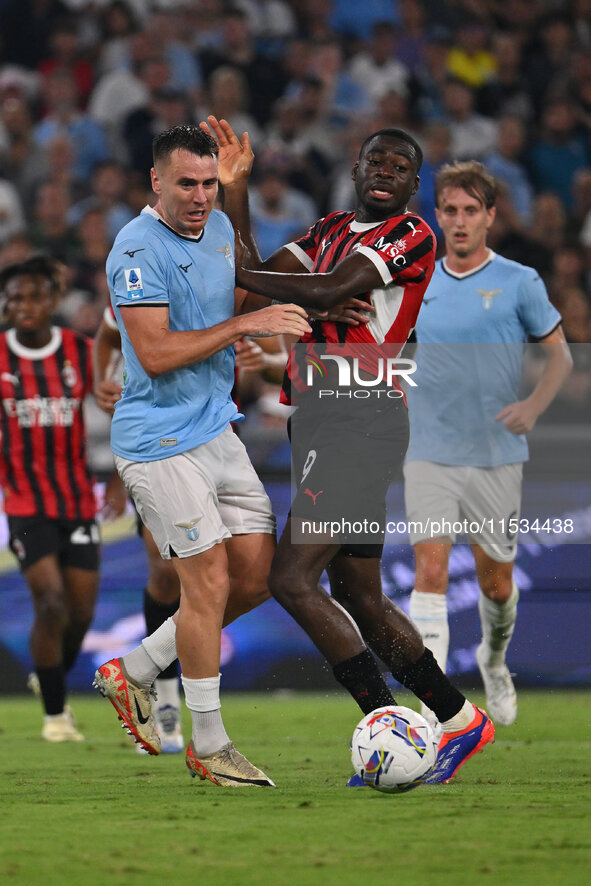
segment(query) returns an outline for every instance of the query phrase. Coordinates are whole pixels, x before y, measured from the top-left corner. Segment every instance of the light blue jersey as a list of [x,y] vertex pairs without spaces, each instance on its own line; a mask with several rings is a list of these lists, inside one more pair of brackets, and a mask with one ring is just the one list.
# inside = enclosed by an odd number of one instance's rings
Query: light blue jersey
[[435,272],[425,295],[416,325],[418,369],[413,377],[418,386],[407,391],[411,434],[406,461],[428,461],[442,464],[490,467],[528,460],[526,437],[514,435],[495,417],[503,408],[519,399],[523,351],[528,337],[543,339],[560,324],[560,315],[550,303],[545,286],[535,270],[490,252],[487,261],[472,271],[462,274],[449,271],[442,260],[437,262]]
[[132,461],[153,461],[181,453],[216,437],[233,421],[242,418],[230,396],[234,381],[234,348],[229,347],[198,363],[150,379],[140,364],[121,320],[120,306],[135,305],[169,306],[169,327],[171,331],[205,329],[227,320],[234,315],[234,231],[226,214],[213,210],[200,238],[181,236],[168,227],[153,209],[146,207],[141,214],[122,229],[115,241],[107,261],[107,275],[113,309],[121,335],[125,365],[122,398],[116,405],[111,428],[111,443],[114,453]]

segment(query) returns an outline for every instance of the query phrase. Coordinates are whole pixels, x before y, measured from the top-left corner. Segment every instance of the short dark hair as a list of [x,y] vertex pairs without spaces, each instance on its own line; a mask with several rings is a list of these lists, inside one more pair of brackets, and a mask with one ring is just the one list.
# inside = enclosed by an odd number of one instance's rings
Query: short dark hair
[[198,156],[207,156],[218,157],[218,145],[214,138],[195,124],[179,124],[155,136],[152,143],[154,164],[169,157],[174,150],[183,149]]
[[404,130],[396,128],[388,127],[379,130],[373,133],[366,138],[362,144],[359,153],[359,160],[364,155],[370,142],[375,138],[380,136],[384,136],[406,142],[414,151],[416,159],[417,173],[420,169],[423,161],[423,152],[421,147],[414,137]]
[[491,209],[495,204],[498,190],[496,182],[492,174],[488,172],[482,163],[472,160],[467,161],[457,161],[451,164],[444,164],[436,173],[434,186],[436,203],[438,206],[440,195],[443,189],[449,187],[462,189],[471,196],[481,202],[487,209]]
[[4,291],[10,280],[16,277],[23,276],[38,276],[46,278],[50,285],[53,294],[58,295],[62,293],[62,276],[60,263],[55,259],[47,255],[40,254],[31,257],[21,262],[12,264],[4,268],[0,273],[0,292]]

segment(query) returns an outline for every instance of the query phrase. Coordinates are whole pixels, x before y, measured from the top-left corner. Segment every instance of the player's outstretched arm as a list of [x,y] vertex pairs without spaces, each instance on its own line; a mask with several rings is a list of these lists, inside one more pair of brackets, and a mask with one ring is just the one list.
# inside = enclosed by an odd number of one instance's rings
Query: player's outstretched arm
[[173,331],[169,330],[169,319],[168,308],[163,306],[125,306],[121,308],[121,316],[131,343],[144,370],[153,379],[165,373],[197,363],[230,346],[244,336],[259,337],[283,334],[303,335],[311,330],[306,318],[306,312],[295,304],[270,306],[257,311],[233,317],[221,323],[203,330]]
[[329,310],[340,304],[385,284],[375,264],[368,258],[358,252],[344,259],[331,271],[327,273],[300,274],[296,273],[277,273],[273,271],[252,271],[241,267],[237,268],[237,281],[240,286],[276,300],[298,304],[306,308]]
[[560,324],[552,333],[540,342],[544,350],[546,361],[541,375],[532,393],[523,400],[510,404],[497,414],[495,421],[503,421],[508,430],[515,434],[524,434],[529,432],[534,426],[537,420],[553,400],[573,368],[573,360]]

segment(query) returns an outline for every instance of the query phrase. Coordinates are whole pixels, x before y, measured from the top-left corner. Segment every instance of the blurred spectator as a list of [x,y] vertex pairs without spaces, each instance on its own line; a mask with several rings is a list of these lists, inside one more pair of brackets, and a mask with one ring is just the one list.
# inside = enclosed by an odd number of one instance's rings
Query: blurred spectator
[[541,113],[550,94],[559,91],[564,91],[568,76],[568,71],[571,55],[575,47],[575,36],[573,24],[568,15],[558,10],[545,15],[538,23],[536,34],[526,58],[525,73],[527,88],[537,112]]
[[[89,208],[81,217],[76,226],[78,244],[71,256],[70,263],[73,273],[73,285],[77,288],[89,293],[90,300],[95,302],[102,294],[94,289],[97,272],[104,273],[106,260],[112,244],[108,232],[106,216],[101,207]],[[101,313],[106,305],[102,304]]]
[[548,283],[548,289],[551,299],[554,303],[562,298],[562,293],[568,290],[585,288],[585,272],[586,266],[584,250],[579,244],[567,242],[555,250],[552,255],[552,268]]
[[14,185],[7,179],[0,177],[0,246],[2,246],[14,236],[25,231],[25,218],[19,194]]
[[99,22],[100,31],[99,52],[96,68],[98,77],[120,69],[128,68],[131,55],[130,50],[130,44],[133,34],[138,31],[139,25],[132,9],[124,0],[114,0],[101,10]]
[[[159,47],[155,43],[153,37],[141,31],[130,38],[128,44],[129,57],[125,66],[104,74],[100,77],[93,90],[88,107],[89,114],[107,128],[112,138],[116,140],[124,120],[132,111],[146,104],[151,90],[162,88],[168,84],[170,72],[159,51]],[[153,64],[155,59],[159,64]]]
[[480,89],[494,78],[497,72],[497,60],[489,48],[489,33],[480,19],[467,17],[456,31],[457,42],[450,48],[446,62],[447,70],[451,75],[474,89]]
[[450,36],[446,30],[439,29],[429,32],[422,64],[415,68],[410,83],[410,93],[412,102],[417,114],[424,123],[436,120],[443,121],[445,117],[445,112],[443,106],[443,91],[447,80],[446,61],[450,44]]
[[247,110],[253,114],[259,124],[263,125],[270,119],[272,103],[283,94],[286,84],[285,75],[280,65],[274,60],[265,56],[258,51],[246,14],[241,9],[231,8],[225,14],[222,21],[222,45],[216,48],[208,48],[202,51],[199,57],[204,79],[208,82],[211,75],[216,68],[228,65],[235,67],[243,73],[250,88],[251,105]]
[[381,96],[387,91],[393,90],[404,96],[408,96],[408,88],[407,84],[409,73],[405,65],[394,56],[393,52],[396,32],[394,26],[389,22],[377,22],[370,36],[363,49],[352,58],[348,66],[348,72],[351,78],[362,87],[365,93],[375,105]]
[[333,0],[296,0],[296,15],[298,19],[298,33],[309,42],[326,39],[335,35],[331,21],[333,6]]
[[50,54],[50,36],[56,21],[66,18],[69,12],[67,5],[59,0],[6,0],[0,7],[0,33],[2,37],[2,54],[4,63],[13,63],[34,70]]
[[332,0],[332,14],[330,18],[330,23],[334,30],[352,41],[357,40],[368,40],[376,23],[386,21],[399,23],[397,0],[363,0],[362,8],[356,0]]
[[34,137],[37,144],[42,146],[46,145],[59,135],[68,135],[74,147],[73,170],[74,177],[80,181],[85,181],[90,175],[95,165],[109,156],[109,148],[105,131],[102,126],[88,115],[78,109],[78,90],[76,81],[71,72],[63,69],[56,69],[48,74],[43,84],[43,92],[47,109],[47,113],[35,129]]
[[584,134],[579,130],[574,106],[567,96],[555,97],[546,105],[542,113],[540,130],[527,155],[527,162],[534,188],[538,191],[550,191],[558,195],[566,207],[570,208],[573,204],[572,183],[575,173],[580,169],[591,164],[591,153]]
[[284,167],[292,186],[312,196],[321,212],[328,187],[329,175],[338,158],[338,138],[330,126],[323,112],[323,99],[322,84],[311,76],[303,84],[298,97],[282,99],[274,104],[274,117],[267,128],[263,147],[259,154],[260,163]]
[[398,0],[399,23],[396,29],[397,38],[395,48],[395,57],[403,64],[407,71],[413,73],[425,63],[426,48],[428,40],[426,27],[427,23],[427,17],[425,13],[424,0]]
[[[152,142],[155,135],[175,125],[188,121],[190,116],[185,92],[171,87],[163,87],[151,91],[147,104],[132,111],[125,120],[122,129],[123,140],[127,150],[127,158],[130,169],[136,172],[148,180],[153,163]],[[162,59],[146,62],[147,67],[153,64],[160,68],[164,63]]]
[[330,125],[337,127],[344,125],[353,115],[370,112],[371,103],[365,88],[355,81],[345,67],[345,59],[342,44],[336,38],[328,38],[313,43],[310,67],[311,75],[322,83],[322,106]]
[[437,172],[442,165],[451,161],[450,148],[451,140],[450,131],[444,123],[432,122],[425,127],[421,140],[424,156],[423,164],[420,171],[420,187],[416,194],[411,200],[409,208],[419,214],[427,223],[436,235],[439,244],[443,245],[443,235],[435,216],[435,198],[434,183]]
[[370,131],[377,131],[382,128],[386,128],[394,126],[408,131],[415,137],[421,139],[416,130],[417,121],[411,116],[411,104],[407,96],[402,95],[397,91],[391,89],[385,91],[378,100],[375,112],[371,116]]
[[258,50],[267,55],[275,56],[281,51],[286,39],[295,35],[297,28],[296,18],[290,4],[284,0],[234,0],[234,5],[245,12],[251,24],[252,32],[256,40]]
[[259,174],[258,183],[250,188],[250,214],[256,241],[263,260],[286,243],[305,233],[317,217],[317,207],[309,197],[289,186],[286,175],[281,169],[267,167]]
[[481,159],[496,142],[497,126],[494,120],[482,116],[474,110],[475,97],[474,92],[467,84],[454,78],[448,77],[443,88],[443,97],[444,120],[449,127],[451,138],[450,148],[453,159]]
[[71,73],[75,80],[77,85],[78,104],[81,109],[85,108],[94,83],[94,67],[90,60],[84,56],[80,41],[76,19],[71,16],[57,20],[52,29],[49,40],[49,54],[37,67],[42,80],[56,70],[65,70]]
[[0,121],[6,140],[1,163],[7,177],[14,185],[18,191],[25,213],[29,214],[34,184],[37,179],[42,161],[43,150],[34,142],[34,122],[30,107],[21,94],[4,97],[0,102]]
[[31,243],[35,249],[48,253],[65,264],[69,263],[78,246],[78,240],[75,229],[68,223],[68,214],[70,207],[69,193],[64,186],[49,182],[45,182],[38,187],[34,207],[33,220],[28,230]]
[[354,211],[356,198],[354,184],[351,173],[353,167],[358,158],[361,146],[371,128],[368,121],[362,117],[351,121],[339,135],[339,142],[342,146],[341,158],[333,163],[331,170],[330,187],[327,202],[327,212],[342,211]]
[[[535,230],[523,225],[514,207],[506,187],[500,184],[496,204],[496,215],[488,236],[488,244],[493,250],[507,258],[536,269],[547,284],[552,268],[552,248],[542,239],[549,227],[546,223]],[[550,205],[556,198],[550,195]],[[535,210],[537,197],[534,201],[534,218]],[[550,206],[550,215],[555,207]],[[562,209],[558,200],[558,210]],[[545,211],[542,205],[543,215]]]
[[16,264],[30,257],[33,253],[33,246],[25,233],[20,233],[12,237],[0,246],[0,270],[12,264]]
[[200,53],[202,50],[219,48],[223,42],[223,24],[224,0],[196,0],[192,3],[188,1],[183,8],[185,25],[191,35],[193,49]]
[[91,191],[90,195],[79,201],[71,207],[68,217],[69,222],[76,227],[79,223],[82,217],[88,210],[98,208],[104,213],[107,229],[108,240],[112,244],[119,230],[136,215],[125,200],[128,183],[127,171],[122,165],[113,160],[108,160],[96,165],[91,178]]
[[492,42],[497,71],[495,76],[484,84],[478,94],[478,109],[483,113],[490,116],[496,116],[500,114],[509,114],[519,117],[526,122],[532,119],[534,111],[531,97],[527,90],[523,75],[523,68],[522,46],[516,34],[509,32],[497,32],[494,36]]
[[204,119],[207,115],[212,114],[218,118],[225,118],[239,135],[248,130],[251,143],[255,151],[261,143],[262,135],[261,129],[253,116],[248,110],[251,105],[251,100],[248,82],[244,74],[239,69],[229,66],[221,66],[213,71],[210,78],[206,106],[198,112],[199,119]]
[[496,148],[485,155],[483,161],[496,180],[505,184],[514,207],[522,223],[527,224],[531,218],[533,195],[533,189],[525,166],[521,161],[524,155],[526,143],[526,130],[524,124],[520,118],[508,115],[504,115],[498,119],[498,127]]
[[147,21],[146,31],[160,47],[169,69],[169,77],[167,84],[174,89],[185,92],[187,101],[194,102],[198,100],[203,83],[202,73],[196,56],[190,43],[191,35],[182,28],[183,18],[176,9],[164,10],[155,10]]

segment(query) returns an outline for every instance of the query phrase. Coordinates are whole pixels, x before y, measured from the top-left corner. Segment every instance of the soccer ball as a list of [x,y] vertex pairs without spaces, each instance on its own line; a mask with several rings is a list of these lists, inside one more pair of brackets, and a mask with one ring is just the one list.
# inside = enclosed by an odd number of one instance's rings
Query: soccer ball
[[413,710],[403,706],[392,705],[376,709],[362,719],[356,727],[351,742],[352,762],[356,772],[368,786],[386,793],[405,792],[421,784],[434,766],[437,754],[437,741],[432,728],[422,716]]

